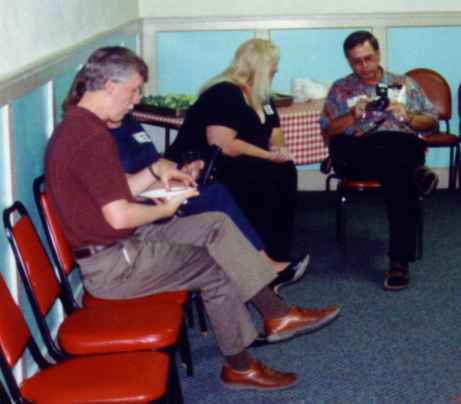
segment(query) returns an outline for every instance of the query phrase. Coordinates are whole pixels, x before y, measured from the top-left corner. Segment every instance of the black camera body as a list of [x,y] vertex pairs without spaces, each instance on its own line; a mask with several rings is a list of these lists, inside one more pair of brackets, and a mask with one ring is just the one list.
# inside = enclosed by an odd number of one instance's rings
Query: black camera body
[[384,83],[378,83],[376,86],[376,98],[371,102],[367,104],[366,109],[367,111],[372,112],[378,111],[379,112],[384,112],[389,105],[390,102],[388,94],[388,89],[399,89],[403,87],[399,84],[388,85]]

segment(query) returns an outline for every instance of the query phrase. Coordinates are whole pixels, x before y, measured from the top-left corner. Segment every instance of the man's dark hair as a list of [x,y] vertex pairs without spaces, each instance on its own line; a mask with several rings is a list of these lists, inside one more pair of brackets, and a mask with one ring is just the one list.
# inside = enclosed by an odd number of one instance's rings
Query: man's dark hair
[[359,45],[361,45],[368,41],[371,45],[375,51],[379,51],[379,45],[378,41],[374,35],[368,31],[355,31],[348,36],[345,40],[343,46],[344,53],[347,59],[349,56],[349,51]]

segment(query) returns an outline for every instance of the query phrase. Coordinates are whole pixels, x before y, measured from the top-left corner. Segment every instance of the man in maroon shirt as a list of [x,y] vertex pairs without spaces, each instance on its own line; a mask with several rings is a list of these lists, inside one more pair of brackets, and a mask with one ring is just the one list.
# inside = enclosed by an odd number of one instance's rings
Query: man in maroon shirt
[[[195,182],[191,176],[176,169],[175,165],[162,158],[136,174],[125,176],[112,137],[107,128],[108,121],[119,121],[140,99],[140,92],[148,73],[146,64],[128,49],[116,47],[98,49],[89,59],[79,74],[79,79],[66,101],[67,106],[63,122],[56,128],[47,149],[45,165],[47,192],[80,266],[85,287],[93,295],[104,298],[129,298],[179,289],[197,290],[201,292],[220,349],[226,358],[220,378],[227,387],[263,390],[293,387],[298,378],[296,374],[273,371],[251,357],[246,350],[258,334],[244,303],[251,301],[261,312],[268,341],[274,342],[285,340],[321,327],[335,319],[339,312],[339,308],[309,309],[288,306],[266,286],[277,276],[273,269],[249,243],[228,217],[221,213],[207,213],[181,218],[175,217],[175,212],[187,199],[198,195]],[[168,190],[174,180],[190,188],[186,191],[156,205],[146,205],[137,201],[135,197],[156,182],[161,182]]]

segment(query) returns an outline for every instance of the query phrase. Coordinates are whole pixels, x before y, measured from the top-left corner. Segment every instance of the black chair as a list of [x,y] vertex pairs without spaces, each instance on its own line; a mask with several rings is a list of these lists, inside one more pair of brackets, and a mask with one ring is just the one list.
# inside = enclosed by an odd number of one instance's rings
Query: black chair
[[[354,180],[341,177],[334,173],[327,175],[326,184],[326,190],[331,192],[332,188],[331,183],[334,179],[337,183],[336,194],[336,239],[338,243],[344,245],[346,238],[347,210],[352,194],[359,194],[365,192],[380,192],[382,187],[381,183],[377,180],[373,179],[367,180]],[[423,253],[423,217],[422,196],[418,197],[417,228],[417,235],[416,258],[421,260]],[[331,169],[331,164],[323,162],[322,165]],[[325,169],[321,172],[325,173]]]

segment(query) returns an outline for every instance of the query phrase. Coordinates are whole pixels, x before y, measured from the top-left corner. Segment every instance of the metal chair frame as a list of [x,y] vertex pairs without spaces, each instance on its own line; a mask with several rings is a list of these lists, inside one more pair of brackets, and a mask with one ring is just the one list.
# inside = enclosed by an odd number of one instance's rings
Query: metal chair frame
[[[40,332],[51,357],[58,362],[65,361],[77,356],[65,352],[57,343],[41,310],[40,304],[31,280],[28,275],[26,265],[20,252],[20,248],[14,235],[12,217],[15,215],[21,218],[28,218],[33,228],[36,237],[46,259],[48,265],[52,268],[51,263],[48,256],[24,205],[17,200],[13,205],[3,211],[3,220],[7,238],[11,246],[16,261],[17,267],[24,285],[25,290],[31,304],[32,310]],[[183,398],[181,384],[175,360],[174,360],[177,344],[166,347],[161,350],[165,352],[170,356],[169,396],[173,403],[183,404]],[[66,312],[69,308],[65,291],[60,283],[54,271],[53,272],[59,285],[59,294],[56,298],[62,305],[67,316],[80,308],[78,306],[69,312]],[[186,328],[183,325],[182,329]]]

